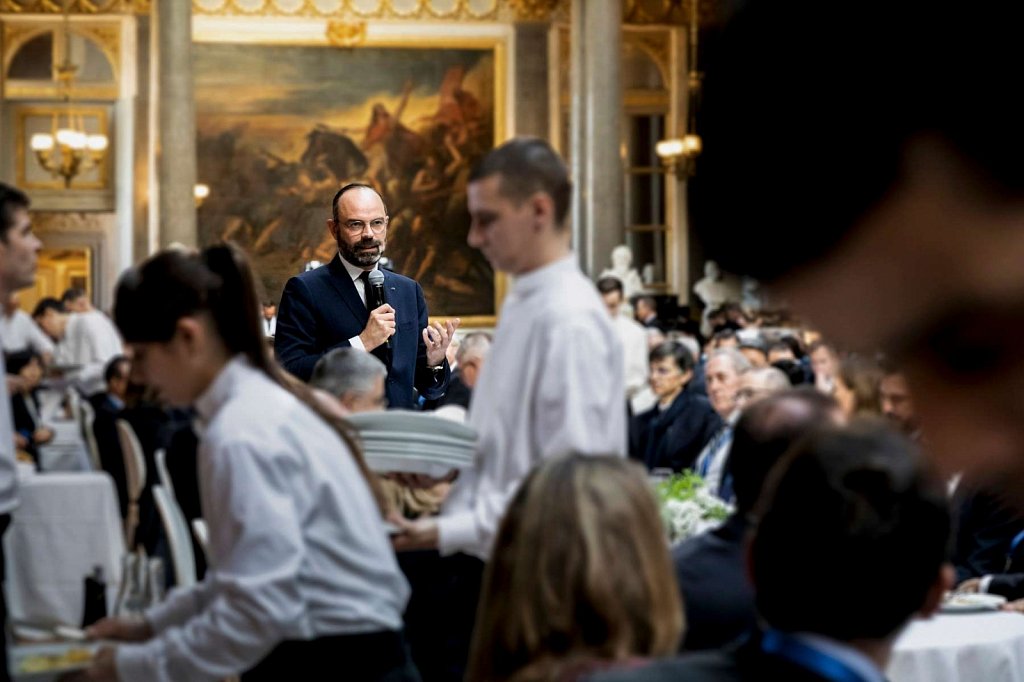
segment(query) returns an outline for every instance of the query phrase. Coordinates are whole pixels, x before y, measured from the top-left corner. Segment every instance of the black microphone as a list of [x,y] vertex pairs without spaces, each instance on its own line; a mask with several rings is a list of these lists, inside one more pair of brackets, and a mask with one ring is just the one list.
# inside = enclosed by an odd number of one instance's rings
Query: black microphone
[[[368,275],[368,281],[370,286],[370,290],[366,292],[367,299],[370,303],[369,310],[373,310],[388,303],[384,285],[384,276],[380,270],[371,270]],[[386,347],[390,350],[392,346],[390,336],[386,341]]]

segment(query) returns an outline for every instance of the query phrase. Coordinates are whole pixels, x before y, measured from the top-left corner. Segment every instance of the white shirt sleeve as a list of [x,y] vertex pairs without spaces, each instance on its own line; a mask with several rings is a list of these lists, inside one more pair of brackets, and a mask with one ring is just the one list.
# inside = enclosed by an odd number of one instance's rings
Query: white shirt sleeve
[[186,594],[164,609],[152,612],[155,628],[186,619],[178,626],[170,626],[146,644],[119,646],[116,656],[117,672],[122,681],[170,682],[176,680],[217,680],[251,668],[280,642],[301,632],[306,610],[297,581],[304,553],[301,524],[288,488],[288,481],[299,475],[298,464],[284,457],[267,457],[248,444],[230,443],[218,449],[207,461],[206,472],[210,489],[219,493],[208,497],[212,508],[206,510],[210,519],[218,519],[210,528],[215,561],[216,569],[207,574],[205,593],[192,594],[192,604],[185,604]]

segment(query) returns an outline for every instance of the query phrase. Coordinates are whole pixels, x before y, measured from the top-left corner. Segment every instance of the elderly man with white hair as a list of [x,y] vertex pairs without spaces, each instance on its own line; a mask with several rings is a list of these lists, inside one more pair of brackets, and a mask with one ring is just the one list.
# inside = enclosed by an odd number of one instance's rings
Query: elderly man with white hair
[[705,480],[708,489],[721,496],[721,489],[724,467],[732,440],[733,425],[739,417],[740,407],[738,399],[743,375],[751,370],[750,362],[738,349],[730,347],[713,350],[707,359],[705,371],[707,394],[713,408],[725,422],[724,426],[713,436],[699,456],[696,463],[696,470]]

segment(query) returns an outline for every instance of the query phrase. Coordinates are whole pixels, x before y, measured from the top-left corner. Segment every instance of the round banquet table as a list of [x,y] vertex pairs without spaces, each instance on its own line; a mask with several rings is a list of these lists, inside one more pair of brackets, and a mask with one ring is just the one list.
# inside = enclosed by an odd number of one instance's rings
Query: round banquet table
[[59,624],[77,626],[81,624],[84,603],[83,580],[97,566],[102,566],[108,589],[108,608],[112,607],[119,583],[121,558],[125,550],[122,527],[116,493],[112,479],[104,472],[30,474],[19,478],[19,507],[14,510],[10,527],[4,537],[5,555],[7,561],[6,592],[10,621],[47,627]]
[[892,658],[886,672],[891,682],[1024,682],[1024,614],[1000,612],[941,614],[930,619],[913,621],[896,642]]

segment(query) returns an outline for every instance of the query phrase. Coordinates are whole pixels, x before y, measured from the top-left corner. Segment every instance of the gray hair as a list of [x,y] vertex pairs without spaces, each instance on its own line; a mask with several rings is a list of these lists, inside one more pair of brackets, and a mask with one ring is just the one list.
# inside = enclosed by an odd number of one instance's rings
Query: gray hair
[[752,368],[750,361],[736,348],[729,347],[717,349],[711,352],[707,360],[709,364],[711,360],[719,357],[723,357],[729,360],[734,370],[738,374],[743,374]]
[[325,354],[315,365],[310,382],[313,387],[321,389],[339,398],[349,393],[365,394],[372,391],[374,378],[387,376],[387,368],[377,357],[365,351],[349,347],[335,349]]
[[492,342],[492,338],[490,334],[485,332],[471,332],[462,339],[456,353],[456,360],[459,364],[463,364],[467,359],[478,359],[483,360],[487,356]]

